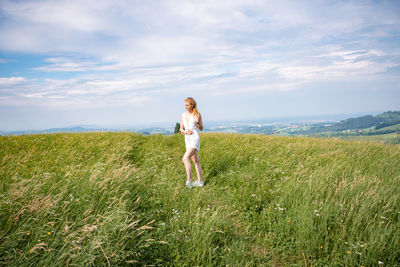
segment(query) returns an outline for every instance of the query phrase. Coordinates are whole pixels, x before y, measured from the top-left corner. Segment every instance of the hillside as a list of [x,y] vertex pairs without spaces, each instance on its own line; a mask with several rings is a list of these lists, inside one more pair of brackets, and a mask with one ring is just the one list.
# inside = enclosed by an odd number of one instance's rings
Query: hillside
[[201,135],[202,141],[200,156],[206,184],[204,188],[185,189],[185,173],[181,159],[185,150],[183,136],[141,135],[129,133],[81,133],[74,134],[25,135],[0,137],[0,261],[1,265],[24,266],[107,265],[226,266],[270,265],[275,266],[300,265],[377,266],[380,261],[386,266],[400,265],[400,233],[399,228],[400,206],[400,146],[375,143],[310,138],[208,133]]
[[365,129],[373,127],[376,129],[378,129],[393,125],[400,124],[400,111],[389,111],[375,116],[369,115],[363,116],[361,117],[351,118],[341,121],[330,126],[325,127],[325,131],[337,131],[354,130]]
[[300,125],[297,127],[278,127],[277,130],[279,134],[295,136],[302,135],[300,136],[323,137],[336,137],[344,139],[349,139],[370,140],[394,144],[400,144],[400,111],[389,111],[375,116],[369,115],[358,117],[345,119],[337,123],[330,123],[324,122],[308,125]]

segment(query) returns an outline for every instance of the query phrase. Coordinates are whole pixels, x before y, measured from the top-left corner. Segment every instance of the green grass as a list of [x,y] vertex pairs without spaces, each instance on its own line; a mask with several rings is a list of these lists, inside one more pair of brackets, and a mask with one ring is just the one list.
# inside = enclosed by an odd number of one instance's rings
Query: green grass
[[15,136],[0,137],[0,264],[17,266],[46,265],[114,265],[251,266],[255,265],[276,266],[377,266],[380,260],[386,266],[400,265],[400,146],[367,142],[312,138],[227,134],[203,134],[200,155],[206,187],[188,189],[184,188],[185,172],[181,159],[185,151],[183,136],[139,135],[128,133],[87,133]]
[[400,134],[396,133],[390,133],[390,134],[370,135],[351,135],[340,137],[343,139],[356,141],[354,140],[365,141],[376,142],[388,144],[392,144],[396,145],[400,144]]

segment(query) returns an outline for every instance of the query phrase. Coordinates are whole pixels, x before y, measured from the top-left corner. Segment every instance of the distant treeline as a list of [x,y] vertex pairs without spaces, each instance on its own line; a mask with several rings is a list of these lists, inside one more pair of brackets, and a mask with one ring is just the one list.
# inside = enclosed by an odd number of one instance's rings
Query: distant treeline
[[372,127],[375,127],[375,129],[378,129],[400,123],[400,111],[389,111],[384,113],[383,113],[376,116],[368,115],[356,118],[350,118],[342,121],[327,128],[334,131],[341,131],[351,129],[351,130],[364,129]]
[[[324,132],[339,132],[349,130],[358,130],[370,128],[374,127],[374,130],[383,129],[381,128],[387,127],[398,124],[400,124],[400,111],[389,111],[383,113],[376,116],[368,115],[360,117],[343,120],[338,123],[329,126],[325,126],[322,124],[314,125],[308,130],[297,132],[300,134],[306,134]],[[383,131],[379,131],[377,134],[391,133],[396,132],[396,129],[390,129]],[[363,133],[367,135],[367,133]]]
[[372,131],[362,132],[358,134],[360,135],[381,135],[385,134],[396,133],[400,134],[400,129],[387,129],[389,130],[376,131]]
[[400,124],[400,119],[395,121],[389,122],[385,122],[379,123],[376,127],[375,125],[375,129],[379,129],[390,126],[398,124]]

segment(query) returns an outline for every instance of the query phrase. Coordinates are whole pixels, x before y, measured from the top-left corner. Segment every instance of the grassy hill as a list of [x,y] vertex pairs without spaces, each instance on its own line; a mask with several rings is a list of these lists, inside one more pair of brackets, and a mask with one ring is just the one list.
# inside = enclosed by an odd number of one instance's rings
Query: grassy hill
[[17,266],[42,265],[132,265],[235,266],[270,265],[275,266],[300,265],[377,266],[381,261],[386,266],[400,265],[400,146],[375,143],[311,138],[224,134],[203,134],[200,155],[206,186],[202,188],[185,189],[185,173],[181,159],[185,150],[183,136],[140,135],[128,133],[81,133],[70,134],[33,135],[0,137],[0,264]]
[[278,127],[278,134],[283,135],[317,137],[336,137],[346,139],[383,142],[389,144],[400,144],[400,111],[388,111],[375,116],[369,115],[359,117],[346,119],[334,124],[323,122],[315,124],[301,126],[293,128],[292,126],[286,127]]

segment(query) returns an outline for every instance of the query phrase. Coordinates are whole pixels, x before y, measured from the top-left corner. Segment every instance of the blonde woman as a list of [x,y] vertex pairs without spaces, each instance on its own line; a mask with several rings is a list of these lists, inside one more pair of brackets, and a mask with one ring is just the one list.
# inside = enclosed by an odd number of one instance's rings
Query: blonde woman
[[[201,187],[205,185],[202,179],[202,173],[201,166],[199,161],[198,152],[200,148],[200,141],[199,130],[203,130],[203,124],[201,115],[198,111],[196,102],[193,98],[189,97],[185,99],[185,106],[186,112],[183,113],[181,117],[180,132],[185,135],[186,152],[183,157],[183,162],[186,170],[187,176],[186,187],[190,188],[193,186],[197,186]],[[198,180],[192,183],[191,171],[191,167],[190,158],[194,163],[197,175]]]

